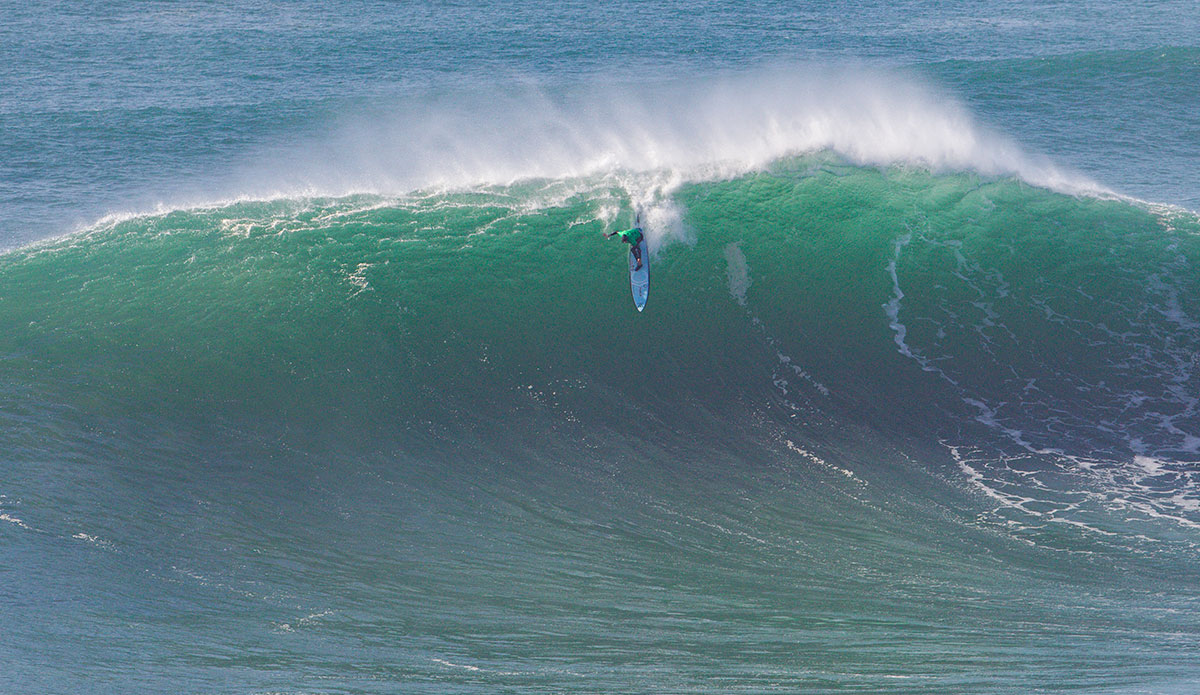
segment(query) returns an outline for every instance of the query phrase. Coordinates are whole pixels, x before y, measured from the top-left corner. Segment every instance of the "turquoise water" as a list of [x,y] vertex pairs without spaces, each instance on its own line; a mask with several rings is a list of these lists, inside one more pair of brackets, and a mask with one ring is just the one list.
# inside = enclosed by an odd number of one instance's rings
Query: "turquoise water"
[[[1189,693],[1200,683],[1200,439],[1197,130],[1200,14],[1191,3],[1036,5],[1014,3],[730,7],[703,3],[437,5],[313,2],[4,8],[0,34],[0,495],[0,690],[18,692],[360,693],[655,692]],[[632,307],[623,251],[601,234],[627,224],[641,210],[652,252],[651,295],[644,314]]]

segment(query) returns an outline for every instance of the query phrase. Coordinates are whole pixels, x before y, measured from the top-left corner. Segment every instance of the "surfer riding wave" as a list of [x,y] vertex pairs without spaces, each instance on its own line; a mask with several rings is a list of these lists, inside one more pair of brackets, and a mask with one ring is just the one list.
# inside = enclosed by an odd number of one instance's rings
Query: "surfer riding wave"
[[611,232],[605,234],[605,238],[610,238],[615,235],[620,237],[626,243],[630,244],[632,253],[636,261],[635,271],[641,269],[643,264],[639,244],[643,238],[642,230],[639,225],[627,230]]

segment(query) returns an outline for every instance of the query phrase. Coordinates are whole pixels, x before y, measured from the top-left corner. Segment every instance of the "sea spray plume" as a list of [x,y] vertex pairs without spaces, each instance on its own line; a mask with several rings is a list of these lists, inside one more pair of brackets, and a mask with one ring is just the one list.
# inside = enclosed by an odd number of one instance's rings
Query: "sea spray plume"
[[857,66],[794,65],[765,68],[743,74],[693,78],[655,84],[579,84],[566,87],[524,84],[461,91],[405,101],[376,114],[347,116],[327,137],[263,157],[267,171],[257,166],[247,177],[262,195],[379,193],[400,194],[419,189],[459,189],[537,179],[556,181],[612,177],[619,185],[622,173],[657,174],[636,192],[644,197],[663,196],[683,182],[728,178],[762,168],[785,156],[829,150],[856,164],[878,166],[910,164],[938,171],[972,171],[988,176],[1011,176],[1061,192],[1104,194],[1104,188],[1039,156],[1026,153],[1012,141],[978,124],[962,104],[914,75]]

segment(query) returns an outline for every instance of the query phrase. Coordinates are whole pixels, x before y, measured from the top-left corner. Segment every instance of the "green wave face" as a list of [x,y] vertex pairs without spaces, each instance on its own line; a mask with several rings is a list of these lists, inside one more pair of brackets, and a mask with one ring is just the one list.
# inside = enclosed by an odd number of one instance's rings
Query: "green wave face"
[[[600,185],[545,203],[550,184],[396,199],[366,197],[245,203],[137,217],[5,256],[0,271],[3,374],[24,393],[86,412],[179,419],[236,416],[322,428],[347,425],[390,432],[425,421],[456,427],[509,427],[526,413],[542,427],[559,418],[619,428],[633,407],[662,417],[725,420],[746,411],[798,404],[865,424],[902,421],[930,435],[945,431],[945,415],[992,417],[1032,436],[1120,454],[1196,451],[1191,434],[1162,427],[1161,418],[1195,419],[1187,399],[1195,340],[1195,217],[1126,203],[1058,195],[1013,182],[798,161],[734,180],[686,185],[671,202],[684,210],[680,241],[656,232],[651,301],[644,317],[631,310],[623,251],[600,235],[631,213],[622,189]],[[533,394],[553,390],[554,404]]]

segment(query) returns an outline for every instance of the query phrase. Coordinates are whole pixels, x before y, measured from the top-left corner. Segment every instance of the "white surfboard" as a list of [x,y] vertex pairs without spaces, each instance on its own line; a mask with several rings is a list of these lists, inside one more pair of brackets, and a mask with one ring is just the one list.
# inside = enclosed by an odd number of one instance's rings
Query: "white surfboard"
[[636,271],[637,261],[631,249],[628,255],[632,293],[635,304],[639,312],[643,310],[648,297],[649,285],[649,257],[647,244],[643,231],[643,236],[638,245],[642,259],[642,267]]

